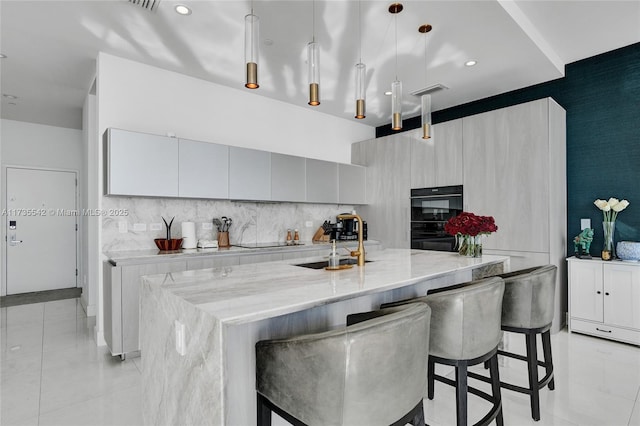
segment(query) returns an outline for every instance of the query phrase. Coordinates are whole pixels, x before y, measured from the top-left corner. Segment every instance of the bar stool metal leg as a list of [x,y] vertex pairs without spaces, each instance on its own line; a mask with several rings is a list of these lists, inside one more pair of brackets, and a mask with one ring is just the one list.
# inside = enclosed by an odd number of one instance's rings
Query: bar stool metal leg
[[431,357],[430,357],[428,361],[428,398],[429,400],[433,400],[434,396],[435,368],[435,363]]
[[[500,380],[499,376],[498,361],[497,352],[489,361],[488,359],[489,365],[491,382],[492,392],[493,397],[496,405],[502,405],[501,399]],[[496,422],[497,426],[504,426],[503,418],[503,414],[501,409],[496,418]]]

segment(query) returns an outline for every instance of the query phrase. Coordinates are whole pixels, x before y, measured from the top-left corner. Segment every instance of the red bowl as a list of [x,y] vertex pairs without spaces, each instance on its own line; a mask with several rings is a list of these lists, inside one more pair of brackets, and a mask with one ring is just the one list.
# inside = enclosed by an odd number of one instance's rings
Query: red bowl
[[180,249],[183,239],[181,238],[179,239],[169,239],[171,240],[163,239],[154,239],[154,241],[156,245],[160,251],[171,251]]

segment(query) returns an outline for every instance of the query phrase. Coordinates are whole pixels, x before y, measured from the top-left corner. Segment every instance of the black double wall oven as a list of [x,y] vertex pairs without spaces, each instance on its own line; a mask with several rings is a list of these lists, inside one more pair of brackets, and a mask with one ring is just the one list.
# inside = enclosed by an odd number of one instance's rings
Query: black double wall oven
[[446,251],[455,251],[455,237],[447,234],[444,229],[444,225],[449,219],[463,212],[463,186],[451,186],[428,188],[411,189],[411,249]]

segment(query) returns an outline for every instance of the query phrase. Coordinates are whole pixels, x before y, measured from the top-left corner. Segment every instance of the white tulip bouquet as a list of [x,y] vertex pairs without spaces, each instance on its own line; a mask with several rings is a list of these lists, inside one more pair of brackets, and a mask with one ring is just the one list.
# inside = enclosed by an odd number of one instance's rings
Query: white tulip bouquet
[[625,209],[630,203],[624,199],[621,201],[613,197],[608,200],[602,200],[598,199],[593,202],[599,209],[603,211],[604,218],[604,222],[614,222],[619,212]]

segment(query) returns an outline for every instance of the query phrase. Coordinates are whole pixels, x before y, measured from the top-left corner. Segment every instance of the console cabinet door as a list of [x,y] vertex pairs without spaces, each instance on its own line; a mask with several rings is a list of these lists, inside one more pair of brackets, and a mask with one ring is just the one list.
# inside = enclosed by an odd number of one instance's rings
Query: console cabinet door
[[228,177],[229,167],[229,146],[191,140],[179,139],[179,197],[186,197],[212,199],[229,199],[229,181]]
[[236,147],[230,147],[229,176],[229,198],[235,200],[271,200],[271,157],[270,152]]
[[271,153],[271,201],[302,202],[306,201],[306,167],[305,158],[283,154]]
[[583,319],[598,322],[603,322],[603,280],[602,265],[598,262],[591,263],[586,261],[582,262],[570,261],[569,266],[570,300],[570,316],[573,318]]
[[306,159],[306,194],[307,202],[324,203],[338,203],[338,172],[337,163],[314,159]]
[[485,241],[485,246],[490,249],[549,252],[549,136],[548,99],[540,100],[463,118],[464,170],[464,209],[479,215],[489,215],[494,217],[500,230]]
[[605,323],[616,326],[638,329],[640,330],[640,267],[631,265],[604,264],[604,318]]
[[105,151],[105,194],[110,195],[125,195],[175,197],[179,196],[178,185],[179,180],[178,171],[178,140],[174,138],[115,129],[108,129],[105,133],[104,147]]

